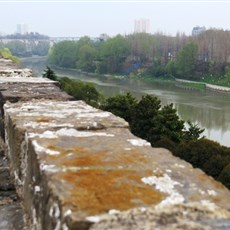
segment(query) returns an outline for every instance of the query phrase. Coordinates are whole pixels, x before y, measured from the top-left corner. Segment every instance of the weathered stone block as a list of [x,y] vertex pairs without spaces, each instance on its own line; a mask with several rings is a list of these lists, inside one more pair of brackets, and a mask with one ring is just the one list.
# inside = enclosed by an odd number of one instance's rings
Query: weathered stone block
[[10,170],[9,167],[0,167],[0,191],[13,190],[14,188],[14,181],[10,174]]
[[36,229],[87,229],[95,222],[105,221],[103,216],[109,213],[123,212],[132,208],[148,209],[151,205],[159,209],[171,206],[172,210],[176,204],[187,205],[199,202],[201,206],[213,207],[214,213],[219,207],[223,209],[230,209],[229,199],[230,192],[222,185],[206,175],[200,170],[195,169],[189,164],[177,158],[173,157],[171,153],[165,149],[151,147],[149,143],[134,136],[129,132],[128,125],[123,119],[116,117],[110,113],[101,111],[91,107],[80,101],[57,102],[53,101],[35,101],[31,102],[20,102],[13,104],[8,103],[4,106],[6,130],[6,141],[7,151],[17,183],[17,189],[22,199],[32,227]]

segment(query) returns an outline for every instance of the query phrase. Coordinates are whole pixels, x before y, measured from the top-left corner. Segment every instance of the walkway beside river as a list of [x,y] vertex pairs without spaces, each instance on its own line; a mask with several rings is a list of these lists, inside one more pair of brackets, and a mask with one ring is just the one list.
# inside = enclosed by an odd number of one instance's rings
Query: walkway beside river
[[220,92],[230,92],[230,88],[228,87],[221,86],[217,85],[210,84],[202,82],[192,81],[188,80],[180,79],[175,78],[176,81],[178,82],[189,83],[204,84],[207,90],[210,90]]

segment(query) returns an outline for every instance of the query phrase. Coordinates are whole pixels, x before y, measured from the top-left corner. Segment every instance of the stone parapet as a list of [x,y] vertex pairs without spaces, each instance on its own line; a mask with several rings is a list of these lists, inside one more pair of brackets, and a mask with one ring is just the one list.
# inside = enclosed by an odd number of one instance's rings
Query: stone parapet
[[[1,132],[0,149],[0,229],[53,229],[57,230],[98,229],[171,229],[230,229],[230,205],[229,201],[230,193],[224,186],[198,169],[194,169],[190,164],[173,156],[168,150],[161,148],[152,148],[148,142],[136,137],[130,133],[128,123],[110,113],[96,109],[81,101],[72,101],[73,98],[60,90],[57,83],[47,79],[12,75],[8,77],[3,74],[0,78],[0,108],[1,112],[0,128]],[[11,72],[19,68],[11,62],[0,58],[0,76],[2,71]],[[14,189],[15,184],[17,193],[21,200],[18,199]],[[10,162],[10,168],[7,163],[8,157]]]
[[[6,141],[7,151],[16,180],[18,194],[22,197],[24,206],[32,227],[36,229],[107,229],[114,220],[108,224],[112,213],[115,219],[123,219],[122,215],[127,215],[125,211],[134,208],[141,210],[161,210],[167,207],[173,211],[176,205],[181,204],[185,210],[189,210],[186,205],[198,205],[201,209],[210,210],[214,213],[224,209],[225,214],[220,218],[229,220],[230,215],[227,210],[230,209],[230,205],[227,201],[230,193],[225,187],[189,164],[173,156],[168,150],[159,148],[152,148],[149,143],[132,135],[128,129],[128,125],[124,120],[109,113],[98,110],[89,106],[81,101],[68,101],[60,102],[45,100],[38,100],[30,102],[7,103],[4,107],[6,130]],[[140,211],[140,220],[143,224],[143,215]],[[98,223],[106,221],[104,227]],[[146,225],[148,221],[148,215],[146,215]],[[139,223],[139,216],[135,219]],[[211,222],[205,225],[211,226]]]

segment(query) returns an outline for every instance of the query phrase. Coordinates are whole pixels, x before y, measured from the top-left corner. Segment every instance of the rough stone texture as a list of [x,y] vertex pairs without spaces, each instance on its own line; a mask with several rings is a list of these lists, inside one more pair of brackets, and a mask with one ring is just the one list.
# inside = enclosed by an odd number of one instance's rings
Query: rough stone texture
[[12,78],[8,81],[7,82],[5,78],[1,77],[0,78],[0,96],[2,106],[6,101],[14,102],[21,101],[28,101],[34,99],[52,99],[58,101],[63,100],[68,100],[72,99],[72,97],[64,92],[60,90],[60,89],[56,84],[58,83],[41,78],[20,78],[18,79]]
[[[15,229],[17,230],[28,229],[25,225],[23,215],[23,210],[21,206],[20,200],[17,195],[15,189],[14,183],[14,179],[11,174],[8,162],[7,156],[5,156],[5,144],[3,139],[4,137],[4,123],[3,104],[8,100],[14,102],[21,100],[30,100],[33,98],[46,98],[58,100],[67,100],[71,98],[70,96],[62,92],[58,87],[56,82],[51,81],[48,79],[35,78],[31,77],[32,75],[32,71],[28,69],[20,69],[19,66],[14,63],[10,60],[4,59],[0,59],[0,129],[1,134],[0,141],[0,229],[6,230],[7,229]],[[50,90],[51,92],[47,91]]]
[[[206,229],[215,228],[215,221],[229,225],[229,214],[226,210],[230,209],[229,197],[230,193],[225,187],[198,169],[193,169],[191,165],[177,158],[173,157],[171,153],[165,149],[151,147],[149,143],[134,136],[128,131],[128,125],[123,119],[116,117],[110,113],[101,111],[93,108],[80,101],[72,101],[60,102],[39,100],[30,102],[7,103],[4,107],[6,127],[6,141],[7,151],[16,180],[18,194],[22,197],[24,206],[32,227],[36,229],[86,229],[90,227],[97,229],[118,229],[124,224],[124,229],[135,229],[135,226],[145,226],[141,229],[154,229],[153,226],[166,226],[160,229],[185,229],[185,221],[191,220],[191,226],[196,226],[189,229]],[[123,210],[122,214],[117,214],[110,219],[104,214],[117,212]],[[138,207],[142,207],[141,212],[136,216],[135,209],[128,212],[123,211]],[[213,213],[213,218],[209,217],[210,208]],[[220,210],[226,214],[225,216],[219,216]],[[199,221],[202,217],[209,222]],[[145,214],[143,207],[148,208]],[[168,210],[166,214],[160,210]],[[182,204],[178,209],[176,204]],[[179,224],[177,228],[172,224]],[[207,207],[207,211],[201,211]]]
[[18,77],[16,78],[23,77],[31,77],[32,75],[32,70],[28,69],[25,68],[25,69],[20,68],[19,65],[16,64],[9,59],[6,59],[0,58],[0,76],[3,77]]
[[[26,230],[24,221],[23,216],[23,211],[21,207],[20,202],[16,200],[12,200],[10,203],[8,202],[4,205],[0,204],[0,229],[3,230],[21,230],[25,229]],[[7,197],[9,197],[9,193],[7,193]],[[0,197],[2,200],[1,194],[0,192]],[[15,191],[14,194],[15,195],[16,195]],[[7,198],[8,200],[10,199],[8,198]]]
[[48,79],[43,78],[29,77],[2,77],[0,72],[0,134],[4,139],[4,114],[2,109],[4,104],[8,101],[14,103],[20,101],[31,101],[34,99],[48,99],[58,101],[72,100],[73,98],[65,92],[61,91],[58,86],[58,82],[55,82]]
[[[189,164],[172,156],[170,152],[165,149],[157,148],[151,148],[149,143],[134,136],[129,132],[128,125],[124,120],[113,115],[93,108],[80,101],[73,102],[71,97],[60,90],[57,83],[43,78],[31,78],[31,71],[26,69],[22,70],[9,60],[0,59],[0,128],[1,132],[0,145],[0,229],[75,229],[167,229],[230,229],[230,205],[229,201],[230,193],[225,187]],[[13,182],[15,183],[18,195],[14,189]],[[21,205],[19,196],[22,200],[23,211]],[[8,164],[8,157],[10,162],[11,169]],[[10,175],[14,174],[14,181]]]
[[175,229],[188,230],[209,230],[213,229],[218,230],[225,230],[230,229],[230,212],[220,208],[214,206],[210,206],[204,203],[197,203],[193,203],[176,205],[172,206],[168,206],[161,208],[150,207],[144,208],[137,208],[122,212],[117,213],[113,215],[102,215],[94,219],[99,222],[94,224],[90,227],[90,230],[108,230],[106,229],[115,230],[115,229],[124,230],[134,229],[143,230],[151,229],[158,230],[171,230]]
[[15,190],[13,177],[10,173],[10,169],[8,165],[8,161],[6,156],[4,154],[4,142],[3,144],[1,137],[0,139],[0,192],[0,229],[5,230],[12,229],[16,230],[20,230],[24,229],[25,224],[24,226],[23,211],[20,202]]
[[11,60],[9,59],[5,59],[0,57],[0,70],[8,70],[15,69],[19,69],[19,66]]

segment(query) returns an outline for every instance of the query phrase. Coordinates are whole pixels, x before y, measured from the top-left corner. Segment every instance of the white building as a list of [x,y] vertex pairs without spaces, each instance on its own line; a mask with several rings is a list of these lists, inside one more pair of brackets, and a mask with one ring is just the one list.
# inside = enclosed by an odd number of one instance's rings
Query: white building
[[197,26],[195,27],[193,27],[192,34],[192,36],[196,36],[206,31],[206,29],[203,25],[203,27]]
[[30,33],[30,26],[27,24],[17,24],[16,31],[17,34],[26,34]]
[[148,19],[138,19],[140,20],[135,20],[134,29],[134,33],[150,33],[150,20]]

